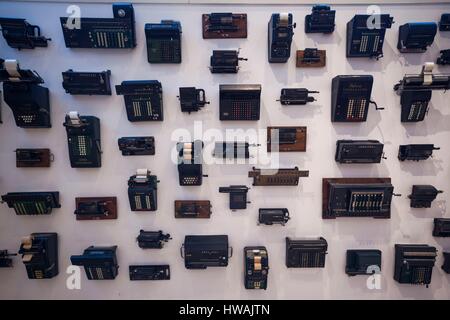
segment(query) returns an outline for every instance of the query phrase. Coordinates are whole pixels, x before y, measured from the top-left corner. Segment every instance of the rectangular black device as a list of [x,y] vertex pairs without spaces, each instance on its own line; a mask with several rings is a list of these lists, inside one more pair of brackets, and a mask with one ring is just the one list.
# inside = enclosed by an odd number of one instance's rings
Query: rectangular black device
[[94,116],[81,116],[76,112],[70,112],[66,116],[63,124],[66,129],[71,167],[76,168],[92,168],[101,167],[101,152],[100,119]]
[[399,148],[398,159],[401,161],[410,160],[414,161],[425,160],[432,156],[434,150],[438,150],[441,148],[436,147],[432,144],[411,144],[407,145],[400,145]]
[[10,47],[18,49],[33,49],[36,47],[47,47],[50,39],[45,37],[41,35],[39,26],[29,24],[25,19],[15,18],[0,18],[0,24],[3,36],[7,42]]
[[239,50],[213,50],[213,54],[210,58],[210,69],[211,73],[237,73],[239,69],[239,61],[248,59],[239,57]]
[[150,170],[144,169],[138,169],[136,174],[130,177],[128,181],[128,194],[131,211],[157,211],[157,182],[158,184],[157,176],[151,174]]
[[118,268],[119,268],[116,255],[117,246],[109,246],[103,247],[95,246],[91,246],[84,250],[82,255],[72,255],[70,258],[72,265],[83,266],[85,270],[88,280],[110,280],[115,279],[118,274]]
[[186,235],[181,250],[181,255],[185,262],[186,269],[205,269],[208,267],[227,267],[229,258],[232,256],[232,249],[228,244],[228,235]]
[[139,137],[122,137],[118,139],[118,143],[119,149],[122,153],[123,156],[147,155],[155,155],[155,140],[153,136],[141,136]]
[[433,266],[434,267],[437,254],[437,251],[435,247],[424,244],[395,244],[395,260],[394,279],[400,283],[404,283],[422,285],[428,286],[431,282]]
[[432,90],[422,91],[413,91],[409,90],[405,91],[401,94],[401,122],[416,122],[423,121],[428,111],[428,106],[431,99],[432,94]]
[[333,32],[335,28],[335,10],[331,10],[329,5],[323,5],[319,4],[312,7],[312,13],[305,16],[305,33],[323,33],[327,34]]
[[145,33],[147,45],[147,57],[149,63],[181,63],[182,58],[181,51],[181,37],[182,29],[179,21],[167,20],[161,20],[161,23],[149,23],[145,24]]
[[73,95],[111,95],[111,91],[110,80],[111,71],[109,70],[104,71],[100,72],[77,72],[70,69],[62,73],[63,80],[62,85],[66,92]]
[[131,281],[154,280],[170,280],[170,265],[129,265],[129,277]]
[[0,250],[0,268],[8,268],[13,266],[12,258],[11,257],[18,255],[14,253],[14,254],[8,252],[8,250]]
[[441,16],[439,23],[439,30],[442,31],[450,31],[450,13],[443,13]]
[[207,104],[211,103],[206,100],[205,93],[204,89],[198,89],[194,87],[179,87],[179,95],[178,97],[180,101],[181,111],[190,113],[198,111]]
[[125,105],[128,119],[130,122],[147,121],[163,121],[163,108],[162,87],[160,82],[156,80],[136,80],[134,81],[123,81],[120,85],[116,85],[116,94],[124,96]]
[[325,268],[325,259],[327,252],[328,245],[326,240],[322,237],[315,239],[293,239],[289,237],[286,237],[286,258],[285,263],[288,268]]
[[346,57],[373,57],[377,59],[383,56],[383,45],[387,28],[391,28],[394,19],[388,14],[375,14],[373,15],[357,14],[347,23],[346,44]]
[[50,163],[51,163],[53,159],[53,155],[51,154],[50,149],[45,148],[43,149],[31,148],[33,149],[26,149],[22,148],[15,150],[16,156],[16,167],[20,168],[27,167],[50,167]]
[[290,56],[291,46],[294,33],[293,30],[297,25],[293,22],[293,17],[292,13],[273,13],[270,20],[268,24],[268,61],[271,63],[286,63]]
[[137,238],[138,246],[143,249],[162,249],[164,245],[164,243],[169,241],[171,238],[170,234],[164,234],[161,230],[157,231],[148,231],[140,230],[140,232]]
[[57,276],[59,272],[58,263],[58,238],[57,233],[32,233],[29,237],[23,238],[18,253],[22,255],[22,262],[24,263],[27,273],[29,279],[48,279]]
[[410,208],[431,208],[431,202],[436,198],[439,193],[444,193],[441,190],[437,190],[434,186],[430,185],[413,185],[412,192],[408,197],[411,201],[410,202]]
[[373,76],[369,75],[340,75],[333,78],[332,83],[332,89],[331,122],[363,122],[367,120],[368,110],[371,97],[373,82]]
[[63,33],[65,44],[67,48],[96,48],[113,49],[134,48],[136,44],[134,9],[131,3],[112,3],[113,18],[97,18],[81,17],[77,18],[69,17],[60,17],[60,21]]
[[422,53],[426,51],[429,46],[433,43],[435,36],[437,32],[437,24],[434,22],[416,22],[414,23],[405,23],[399,27],[398,40],[397,46],[398,50],[402,53]]
[[260,208],[259,211],[258,220],[258,224],[263,224],[268,225],[279,224],[284,226],[289,220],[290,219],[289,214],[289,212],[287,208]]
[[340,217],[362,217],[385,218],[390,218],[391,212],[391,203],[394,189],[390,178],[323,178],[323,189],[322,193],[323,197],[323,202],[322,219],[334,219]]
[[307,103],[316,101],[316,99],[312,96],[309,94],[320,93],[317,91],[309,91],[308,89],[304,88],[283,88],[281,91],[280,99],[279,100],[282,105],[306,105]]
[[15,192],[6,194],[1,197],[2,201],[6,202],[9,208],[14,208],[16,215],[40,215],[51,214],[53,208],[60,208],[61,206],[59,199],[59,192],[55,191],[51,191],[47,192]]
[[248,246],[244,248],[244,284],[246,289],[267,289],[268,281],[269,264],[268,253],[266,247],[262,246]]
[[234,211],[234,210],[241,209],[246,209],[247,207],[247,203],[249,203],[247,200],[247,194],[249,189],[247,186],[243,185],[232,185],[228,187],[219,187],[219,193],[229,193],[229,208]]
[[239,84],[227,84],[219,86],[220,104],[219,108],[220,110],[220,120],[260,120],[260,107],[261,85],[257,84],[253,85]]
[[435,237],[450,237],[450,219],[448,218],[434,218],[434,226],[432,234]]
[[346,262],[345,273],[350,276],[361,275],[370,275],[374,273],[381,273],[382,252],[379,250],[367,249],[362,250],[347,250],[346,255]]
[[336,143],[336,151],[335,158],[336,162],[341,163],[380,163],[382,158],[384,154],[383,149],[385,145],[376,140],[338,140]]
[[178,159],[178,164],[179,184],[182,186],[201,186],[203,178],[207,175],[203,175],[203,157],[202,155],[203,143],[200,139],[195,141],[186,143],[182,142],[177,143]]
[[11,109],[13,113],[16,125],[23,128],[51,128],[49,89],[41,86],[44,81],[35,70],[21,70],[17,60],[6,60],[0,59],[0,82],[3,82],[3,97],[5,102]]

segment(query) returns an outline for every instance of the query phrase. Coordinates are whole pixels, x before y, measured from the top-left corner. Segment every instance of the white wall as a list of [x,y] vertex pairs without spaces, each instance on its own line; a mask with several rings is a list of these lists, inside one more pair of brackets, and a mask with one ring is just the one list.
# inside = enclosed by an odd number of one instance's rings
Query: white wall
[[[433,218],[447,215],[446,200],[450,192],[449,159],[450,118],[449,93],[434,92],[428,118],[423,122],[406,125],[400,124],[400,99],[391,88],[407,73],[418,73],[425,61],[435,61],[440,49],[450,48],[450,34],[438,33],[432,47],[424,54],[401,55],[396,48],[398,25],[413,21],[438,21],[441,13],[450,11],[448,5],[383,6],[382,10],[394,16],[396,24],[387,32],[383,58],[379,61],[345,58],[345,26],[355,13],[365,13],[365,6],[337,6],[337,29],[332,35],[304,34],[304,15],[311,11],[309,6],[233,6],[233,12],[248,12],[248,39],[224,40],[202,40],[200,19],[201,13],[229,11],[231,7],[194,5],[135,5],[138,46],[133,50],[72,50],[65,47],[58,17],[65,15],[66,4],[0,2],[1,16],[26,18],[30,23],[39,25],[44,35],[53,38],[48,48],[18,51],[7,47],[4,38],[0,40],[0,57],[19,59],[22,68],[38,70],[50,90],[53,128],[28,130],[16,127],[10,109],[3,106],[3,123],[0,127],[0,193],[39,190],[60,190],[62,206],[47,217],[17,216],[3,204],[0,208],[0,249],[17,250],[22,236],[41,231],[55,231],[59,233],[60,273],[55,279],[40,281],[27,279],[24,267],[17,257],[14,269],[0,269],[0,298],[120,298],[168,299],[172,298],[293,299],[303,298],[430,299],[450,297],[449,276],[441,270],[443,248],[450,248],[450,241],[431,236]],[[170,160],[172,130],[180,127],[192,130],[194,120],[203,121],[203,128],[265,128],[270,125],[306,125],[308,129],[307,153],[281,154],[282,167],[295,166],[310,170],[310,177],[302,179],[299,187],[255,187],[250,190],[248,209],[232,213],[228,208],[228,195],[218,193],[218,187],[233,184],[252,184],[247,175],[250,165],[204,166],[209,176],[201,187],[179,187],[176,167]],[[71,96],[63,92],[61,72],[71,68],[80,71],[112,70],[112,85],[131,79],[157,79],[163,83],[165,119],[162,123],[131,123],[127,120],[122,96]],[[391,220],[355,219],[321,220],[321,186],[323,177],[367,177],[391,177],[397,193],[404,197],[393,199]],[[370,110],[367,122],[359,124],[331,124],[330,119],[331,78],[339,74],[373,74],[374,80],[373,98],[387,109],[381,112]],[[82,114],[98,116],[101,120],[103,155],[103,166],[99,169],[70,169],[63,120],[68,110],[77,110]],[[119,275],[114,281],[87,281],[83,272],[82,291],[68,291],[65,286],[65,269],[69,264],[69,257],[92,245],[118,245]],[[439,252],[430,288],[398,284],[393,279],[394,243],[425,243],[436,246]],[[211,268],[201,271],[186,270],[178,251],[186,234],[228,234],[235,253],[227,268]],[[218,114],[218,86],[222,83],[262,83],[262,109],[260,122],[220,122]],[[179,65],[151,65],[147,62],[144,29],[145,22],[158,22],[161,18],[180,19],[183,29],[183,63]],[[285,236],[324,236],[329,244],[326,268],[313,270],[289,269],[285,268]],[[291,58],[286,64],[268,64],[267,59],[267,25],[271,12],[291,11],[297,23]],[[141,167],[147,167],[160,178],[158,212],[137,214],[130,211],[126,190],[128,177]],[[383,251],[382,290],[367,290],[365,276],[349,278],[344,272],[345,250],[352,248],[377,248]],[[374,165],[337,165],[334,160],[336,139],[377,139],[385,143],[386,160]],[[266,245],[270,258],[269,287],[267,291],[244,290],[242,248],[248,245]],[[76,196],[118,196],[119,219],[110,221],[76,221],[73,213]],[[237,75],[213,75],[207,69],[212,49],[231,49],[241,47],[241,56],[249,58]],[[19,147],[49,147],[56,156],[50,169],[16,169],[14,150]],[[210,220],[176,220],[173,216],[174,199],[208,199],[212,201],[213,214]],[[135,263],[169,263],[172,271],[172,280],[155,282],[129,282],[127,265]],[[117,137],[152,134],[156,139],[156,155],[145,157],[122,157],[117,147]],[[180,85],[204,88],[211,103],[204,110],[190,115],[181,113],[177,96]],[[319,91],[318,101],[303,107],[282,107],[277,101],[281,88],[297,86]],[[398,162],[398,145],[408,143],[433,143],[442,148],[433,158],[422,162]],[[444,191],[429,209],[411,210],[407,197],[413,184],[431,184]],[[295,50],[315,46],[327,50],[327,67],[320,69],[295,69]],[[169,232],[174,237],[163,250],[141,250],[134,240],[141,228]],[[284,227],[256,226],[258,207],[284,207],[290,209],[292,220]],[[109,4],[81,4],[83,16],[110,17],[112,12]],[[440,67],[435,72],[450,72],[449,67]]]

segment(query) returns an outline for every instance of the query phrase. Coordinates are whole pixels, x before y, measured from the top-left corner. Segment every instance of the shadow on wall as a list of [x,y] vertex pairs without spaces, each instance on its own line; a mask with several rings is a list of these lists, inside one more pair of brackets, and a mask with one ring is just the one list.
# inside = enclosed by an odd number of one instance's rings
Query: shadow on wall
[[[450,115],[441,113],[439,109],[434,106],[432,102],[430,102],[428,111],[424,121],[413,123],[401,123],[405,129],[407,137],[423,137],[443,132],[448,132],[450,129]],[[400,105],[398,108],[400,109]]]
[[407,160],[400,162],[400,166],[401,170],[405,172],[409,172],[411,175],[420,177],[425,176],[435,176],[439,173],[444,171],[444,161],[440,159],[428,159],[419,162]]

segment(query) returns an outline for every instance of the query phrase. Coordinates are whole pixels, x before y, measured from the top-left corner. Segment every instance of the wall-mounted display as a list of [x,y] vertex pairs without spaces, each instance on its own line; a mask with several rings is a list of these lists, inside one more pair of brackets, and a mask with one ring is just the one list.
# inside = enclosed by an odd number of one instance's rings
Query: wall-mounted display
[[31,167],[49,167],[54,158],[53,154],[51,153],[50,149],[46,148],[41,149],[37,148],[21,148],[15,150],[16,156],[16,167],[20,168]]
[[49,279],[57,276],[59,272],[58,253],[58,234],[51,232],[41,232],[39,233],[33,233],[26,237],[22,238],[21,244],[18,253],[21,254],[22,261],[25,266],[28,278],[31,279]]
[[303,50],[297,50],[296,55],[296,68],[318,68],[326,66],[326,50],[320,50],[316,48],[306,48]]
[[[0,49],[9,59],[0,59],[0,79],[6,108],[0,127],[0,182],[1,200],[0,267],[5,275],[0,282],[0,298],[91,298],[143,297],[164,299],[247,298],[260,293],[266,298],[373,298],[368,289],[380,289],[386,298],[449,298],[450,289],[443,285],[450,270],[450,257],[445,242],[450,235],[450,221],[444,204],[449,185],[448,111],[445,91],[450,89],[450,44],[445,32],[450,30],[449,15],[441,4],[368,6],[352,4],[332,8],[327,5],[274,7],[237,5],[235,14],[222,5],[172,4],[169,19],[166,5],[140,4],[136,16],[132,3],[112,3],[113,16],[107,15],[111,5],[85,3],[64,7],[67,17],[59,17],[55,3],[0,2],[2,39]],[[27,272],[27,278],[16,266],[10,242],[41,227],[51,225],[54,232],[34,232],[22,239],[18,252]],[[38,66],[44,77],[30,69],[21,69],[16,58],[26,59],[27,65]],[[127,270],[117,281],[102,284],[93,280],[117,279],[120,259]],[[384,113],[369,112],[369,104],[382,111],[372,96],[387,106]],[[434,286],[424,297],[422,288],[411,289],[403,284]],[[305,19],[304,34],[297,34],[295,19]],[[238,269],[232,260],[233,248],[242,253]],[[405,196],[393,203],[394,184]],[[431,280],[436,259],[443,267]],[[227,270],[189,271],[231,265]],[[30,286],[27,280],[56,278]],[[395,18],[399,25],[398,34],[390,30]],[[400,126],[395,94],[400,95]],[[50,130],[52,117],[63,123]],[[15,18],[17,12],[28,12],[27,19]],[[339,284],[316,289],[318,282]],[[441,147],[436,159],[418,162],[432,156]],[[385,54],[383,63],[357,57],[380,59]],[[175,261],[174,248],[184,259]],[[248,202],[250,180],[254,189]],[[424,22],[409,22],[419,15]],[[384,277],[391,267],[393,279]],[[87,277],[78,274],[83,266]],[[422,122],[430,109],[429,121]],[[66,269],[59,276],[59,265]],[[67,259],[61,266],[59,256]]]
[[268,253],[266,247],[262,246],[251,246],[244,248],[244,284],[246,289],[262,289],[266,290],[267,286],[269,269],[269,264]]
[[209,200],[175,200],[174,204],[175,212],[175,218],[210,218],[212,213],[211,209],[212,206]]
[[161,23],[151,23],[145,24],[145,32],[147,44],[147,58],[149,63],[181,63],[182,57],[181,35],[182,31],[181,25],[179,21],[167,20],[161,20]]
[[88,280],[114,280],[118,274],[119,267],[116,256],[117,246],[91,246],[86,248],[81,255],[71,255],[70,260],[73,265],[84,267],[85,272]]
[[384,144],[383,144],[377,140],[338,140],[336,143],[336,151],[335,158],[336,162],[341,163],[352,163],[350,164],[359,163],[359,164],[366,163],[380,163],[382,158],[384,158],[384,151],[383,153]]
[[418,285],[424,285],[428,286],[431,282],[433,267],[434,267],[437,254],[436,248],[432,246],[424,244],[395,244],[395,260],[394,279],[400,283],[404,283]]
[[195,87],[179,87],[179,94],[178,99],[179,97],[182,112],[188,112],[189,114],[192,112],[197,112],[207,104],[210,104],[210,102],[206,100],[205,92],[204,89],[198,89]]
[[289,212],[287,208],[261,208],[259,209],[258,220],[258,224],[270,225],[279,224],[283,226],[290,220]]
[[384,108],[379,108],[371,99],[373,83],[373,76],[369,75],[340,75],[332,78],[331,109],[331,122],[363,122],[367,120],[369,104],[375,104],[376,110],[381,110]]
[[364,249],[360,250],[347,250],[346,255],[346,262],[345,273],[350,276],[361,275],[366,275],[376,273],[381,271],[381,263],[382,253],[380,250],[372,249]]
[[229,258],[231,258],[233,251],[232,247],[229,246],[227,235],[186,235],[181,250],[181,255],[184,260],[186,269],[205,269],[209,267],[224,267],[228,266]]
[[360,14],[355,16],[347,23],[346,46],[346,53],[347,57],[367,57],[379,59],[383,56],[383,46],[385,37],[386,29],[391,28],[394,18],[388,14],[372,15],[364,15]]
[[309,170],[299,170],[298,167],[290,168],[264,169],[258,169],[254,167],[248,173],[248,177],[253,179],[252,186],[297,186],[299,183],[299,177],[309,177]]
[[17,60],[6,60],[0,59],[0,82],[3,82],[3,95],[5,103],[11,108],[17,126],[24,128],[51,128],[51,123],[49,92],[48,88],[41,86],[44,81],[36,71],[20,69]]
[[237,73],[239,69],[239,61],[246,61],[249,59],[245,58],[239,57],[239,50],[213,50],[213,53],[210,59],[210,69],[211,73]]
[[118,215],[117,204],[117,197],[76,197],[75,200],[75,206],[76,208],[74,212],[77,220],[102,220],[117,219]]
[[151,175],[151,171],[147,169],[137,169],[136,174],[131,176],[128,181],[128,195],[131,211],[157,211],[157,184],[159,181],[155,175]]
[[83,17],[60,17],[60,22],[66,47],[71,48],[119,49],[132,48],[136,47],[136,39],[135,24],[134,9],[131,3],[114,3],[112,6],[113,18],[94,18],[82,16]]
[[66,129],[70,162],[71,168],[96,168],[101,167],[101,152],[100,119],[94,116],[80,116],[77,111],[71,111],[66,116],[63,124]]
[[319,4],[321,5],[314,5],[312,8],[312,13],[305,16],[305,33],[323,33],[328,34],[333,32],[335,28],[335,17],[336,11],[331,9],[329,5],[325,5]]
[[390,178],[323,178],[322,190],[323,204],[322,219],[334,219],[340,217],[356,217],[391,218],[391,203],[394,189]]
[[76,72],[70,69],[62,73],[63,81],[62,85],[66,92],[73,95],[111,95],[111,91],[110,80],[111,71],[109,70],[104,71],[100,72]]
[[59,192],[55,191],[40,191],[38,192],[14,192],[3,195],[1,197],[2,202],[6,202],[9,208],[14,208],[16,215],[44,215],[51,214],[53,208],[60,208],[61,206],[59,199]]
[[39,26],[29,24],[25,19],[15,18],[0,18],[0,24],[3,36],[10,47],[15,48],[19,50],[24,49],[33,49],[37,47],[47,47],[48,43],[51,39],[41,35]]
[[271,63],[286,63],[290,56],[291,46],[294,33],[293,30],[297,26],[293,21],[293,17],[292,13],[273,13],[270,20],[268,24],[268,61]]
[[286,267],[291,268],[324,268],[328,245],[327,241],[323,237],[313,238],[301,238],[303,239],[286,237]]
[[202,33],[204,39],[220,39],[243,38],[247,38],[247,13],[240,13],[220,12],[218,13],[202,14]]
[[414,122],[423,121],[428,111],[428,105],[431,99],[432,94],[432,90],[445,90],[450,89],[450,74],[433,74],[434,64],[430,62],[423,65],[421,74],[411,74],[407,75],[394,86],[394,91],[401,96],[401,122]]
[[121,85],[116,85],[116,95],[124,95],[124,99],[127,117],[130,122],[151,121],[164,121],[162,92],[162,86],[160,82],[156,80],[134,80],[130,81],[122,81]]
[[404,24],[399,27],[399,31],[397,47],[401,53],[422,53],[426,51],[429,46],[433,43],[435,36],[437,32],[437,24],[433,22],[413,22]]

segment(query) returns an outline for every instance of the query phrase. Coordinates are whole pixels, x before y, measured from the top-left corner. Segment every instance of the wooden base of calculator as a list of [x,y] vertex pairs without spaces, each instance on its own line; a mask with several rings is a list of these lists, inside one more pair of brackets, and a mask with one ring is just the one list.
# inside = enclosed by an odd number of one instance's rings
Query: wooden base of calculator
[[[211,205],[209,200],[175,200],[175,218],[210,218],[211,214]],[[197,214],[183,214],[182,211],[182,207],[185,206],[196,206],[198,210]]]
[[297,186],[299,183],[299,177],[309,177],[309,170],[299,170],[298,167],[292,168],[264,169],[256,169],[254,166],[251,171],[248,172],[248,177],[253,179],[253,186]]
[[79,204],[85,202],[101,202],[105,203],[106,208],[108,212],[108,215],[86,215],[88,214],[80,215],[76,214],[76,220],[104,220],[117,219],[118,214],[117,211],[117,197],[75,197],[76,204],[76,208],[78,208]]
[[267,127],[267,152],[272,152],[272,146],[276,147],[271,141],[272,134],[272,130],[283,128],[296,128],[296,136],[295,143],[283,144],[278,144],[278,152],[305,152],[306,150],[307,127],[286,127],[281,126],[277,127]]
[[209,19],[209,14],[202,14],[202,31],[204,39],[212,39],[235,38],[247,38],[247,14],[241,14],[233,14],[233,26],[237,27],[237,31],[226,30],[210,31],[208,30],[210,26]]
[[299,68],[309,68],[324,67],[326,64],[326,50],[318,50],[318,52],[320,59],[318,62],[311,63],[305,62],[303,61],[304,57],[304,50],[299,50],[297,51],[296,52],[296,67]]

